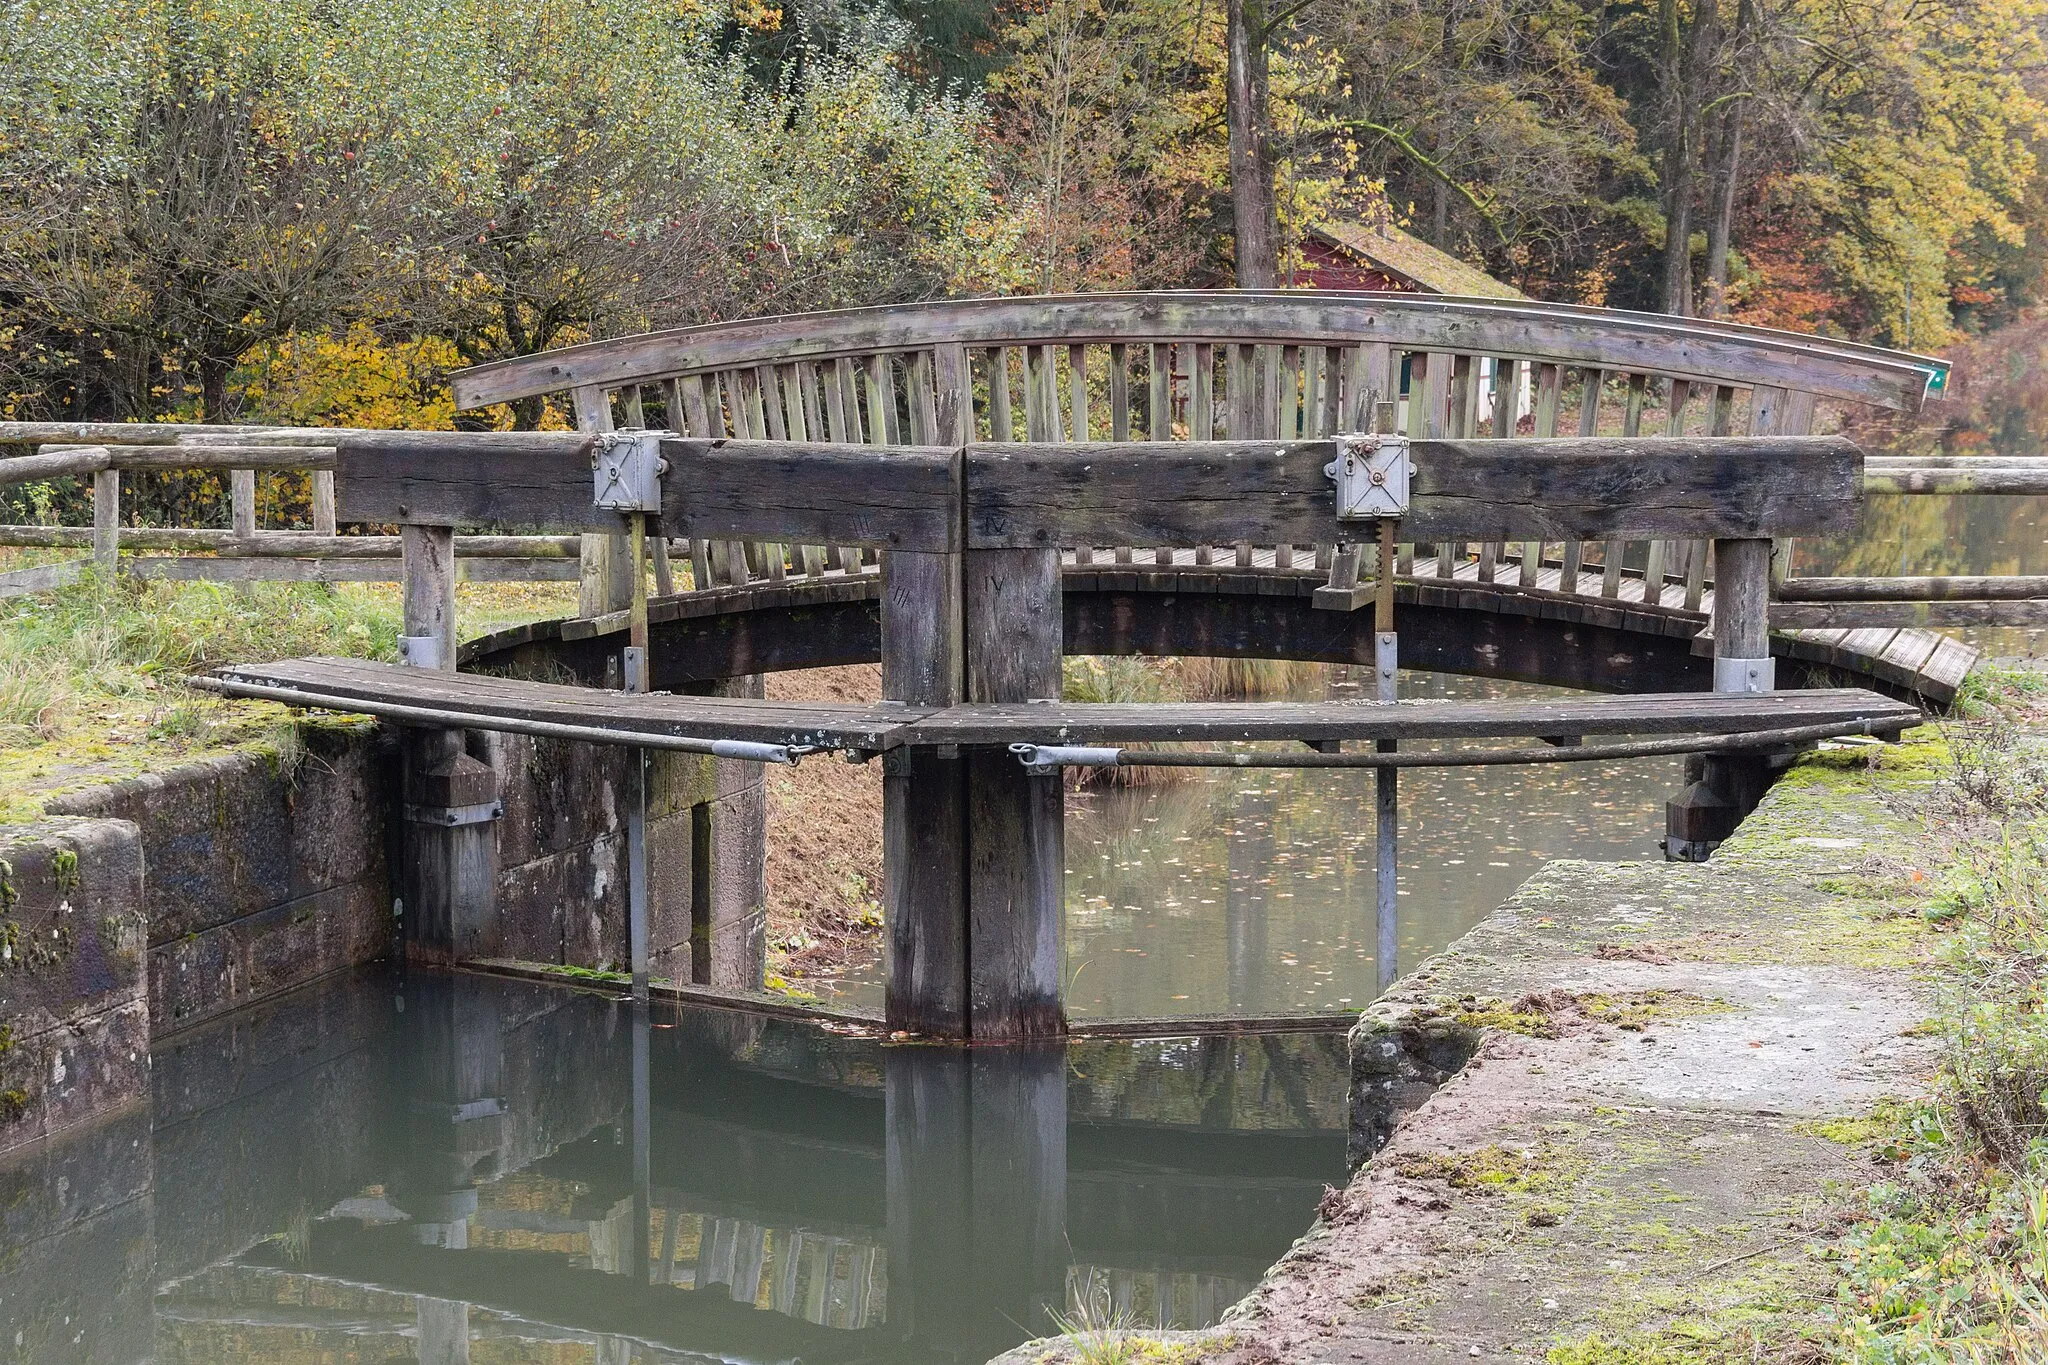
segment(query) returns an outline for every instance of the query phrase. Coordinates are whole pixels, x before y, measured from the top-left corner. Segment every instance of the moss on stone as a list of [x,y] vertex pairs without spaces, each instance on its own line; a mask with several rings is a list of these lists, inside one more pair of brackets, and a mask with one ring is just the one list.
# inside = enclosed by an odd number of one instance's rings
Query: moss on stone
[[1583,1155],[1558,1144],[1542,1143],[1530,1148],[1515,1149],[1495,1144],[1460,1152],[1404,1153],[1394,1159],[1393,1170],[1408,1179],[1443,1181],[1453,1189],[1485,1195],[1528,1195],[1555,1192],[1577,1184],[1590,1164]]

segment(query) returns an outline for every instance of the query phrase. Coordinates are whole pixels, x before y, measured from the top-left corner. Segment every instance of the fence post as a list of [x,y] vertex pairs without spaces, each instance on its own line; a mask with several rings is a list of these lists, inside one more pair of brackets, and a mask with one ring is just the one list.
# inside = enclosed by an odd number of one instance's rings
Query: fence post
[[[495,823],[502,815],[498,774],[465,751],[464,732],[453,729],[408,728],[404,733],[403,840],[407,855],[399,877],[407,958],[447,965],[496,953],[500,937],[496,900],[498,864]],[[412,666],[453,672],[456,649],[453,532],[451,527],[404,525],[402,530],[403,659]]]
[[97,565],[110,572],[118,567],[120,511],[120,472],[112,468],[98,471],[94,477],[93,506],[93,558]]
[[255,473],[254,469],[235,469],[230,471],[232,530],[237,538],[252,538],[256,532]]
[[330,536],[337,534],[335,494],[335,473],[332,469],[311,471],[311,511],[312,529],[315,534]]

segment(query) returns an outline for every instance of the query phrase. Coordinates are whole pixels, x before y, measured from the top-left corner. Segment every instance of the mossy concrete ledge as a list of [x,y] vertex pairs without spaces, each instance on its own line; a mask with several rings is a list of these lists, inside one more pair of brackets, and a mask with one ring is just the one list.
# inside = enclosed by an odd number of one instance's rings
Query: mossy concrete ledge
[[[1816,1329],[1812,1310],[1834,1292],[1825,1260],[1836,1191],[1884,1178],[1865,1152],[1838,1141],[1841,1119],[1926,1092],[1934,1067],[1933,1042],[1918,1035],[1930,1013],[1930,932],[1917,906],[1934,854],[1919,822],[1887,806],[1932,779],[1941,749],[1926,730],[1918,742],[1883,752],[1844,748],[1808,756],[1784,777],[1732,839],[1706,864],[1554,862],[1499,910],[1376,1002],[1352,1033],[1354,1178],[1326,1196],[1315,1224],[1214,1332],[1157,1344],[1157,1359],[1257,1362],[1547,1361],[1577,1365],[1751,1359],[1755,1346]],[[1004,1362],[1074,1359],[1074,1344],[1051,1340],[1020,1348]]]
[[0,828],[0,1152],[132,1107],[147,1094],[149,1027],[144,964],[143,860],[140,833],[133,823],[119,820],[68,820]]

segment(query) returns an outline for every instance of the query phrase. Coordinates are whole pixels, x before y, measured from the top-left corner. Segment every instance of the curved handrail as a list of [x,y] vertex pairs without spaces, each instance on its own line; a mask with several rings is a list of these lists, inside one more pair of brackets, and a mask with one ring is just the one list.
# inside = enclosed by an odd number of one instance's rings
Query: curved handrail
[[1386,345],[1416,352],[1461,352],[1614,371],[1649,373],[1710,384],[1770,386],[1912,412],[1946,380],[1947,363],[1935,358],[1740,324],[1524,301],[1381,293],[1298,290],[1290,291],[1192,291],[1034,296],[935,301],[712,323],[593,342],[462,370],[453,377],[457,407],[465,409],[587,386],[612,387],[740,366],[925,349],[950,344],[971,346],[1182,341],[1234,344]]

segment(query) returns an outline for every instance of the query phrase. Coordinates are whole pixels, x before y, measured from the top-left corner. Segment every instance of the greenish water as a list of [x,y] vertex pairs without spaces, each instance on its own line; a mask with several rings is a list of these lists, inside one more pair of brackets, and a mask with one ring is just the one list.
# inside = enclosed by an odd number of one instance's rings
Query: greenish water
[[1189,1328],[1215,1322],[1309,1224],[1325,1185],[1344,1178],[1346,1061],[1339,1036],[1087,1043],[1058,1048],[961,1050],[897,1045],[734,1014],[655,1009],[570,990],[471,976],[372,974],[322,985],[157,1048],[148,1107],[0,1165],[0,1212],[8,1257],[0,1276],[0,1344],[9,1360],[224,1365],[294,1362],[545,1362],[549,1365],[745,1361],[975,1365],[1088,1304],[1137,1324]]
[[[1373,775],[1366,770],[1182,769],[1156,786],[1072,789],[1067,798],[1066,973],[1070,1014],[1077,1018],[1284,1013],[1361,1007],[1377,994]],[[1517,767],[1407,770],[1400,775],[1399,969],[1406,970],[1477,923],[1550,858],[1660,859],[1664,802],[1682,789],[1682,758]],[[1438,674],[1403,673],[1400,688],[1405,697],[1460,698],[1565,695],[1559,689]],[[1371,681],[1367,670],[1321,668],[1292,695],[1355,699]],[[879,963],[841,986],[845,999],[880,1008],[883,970]]]

